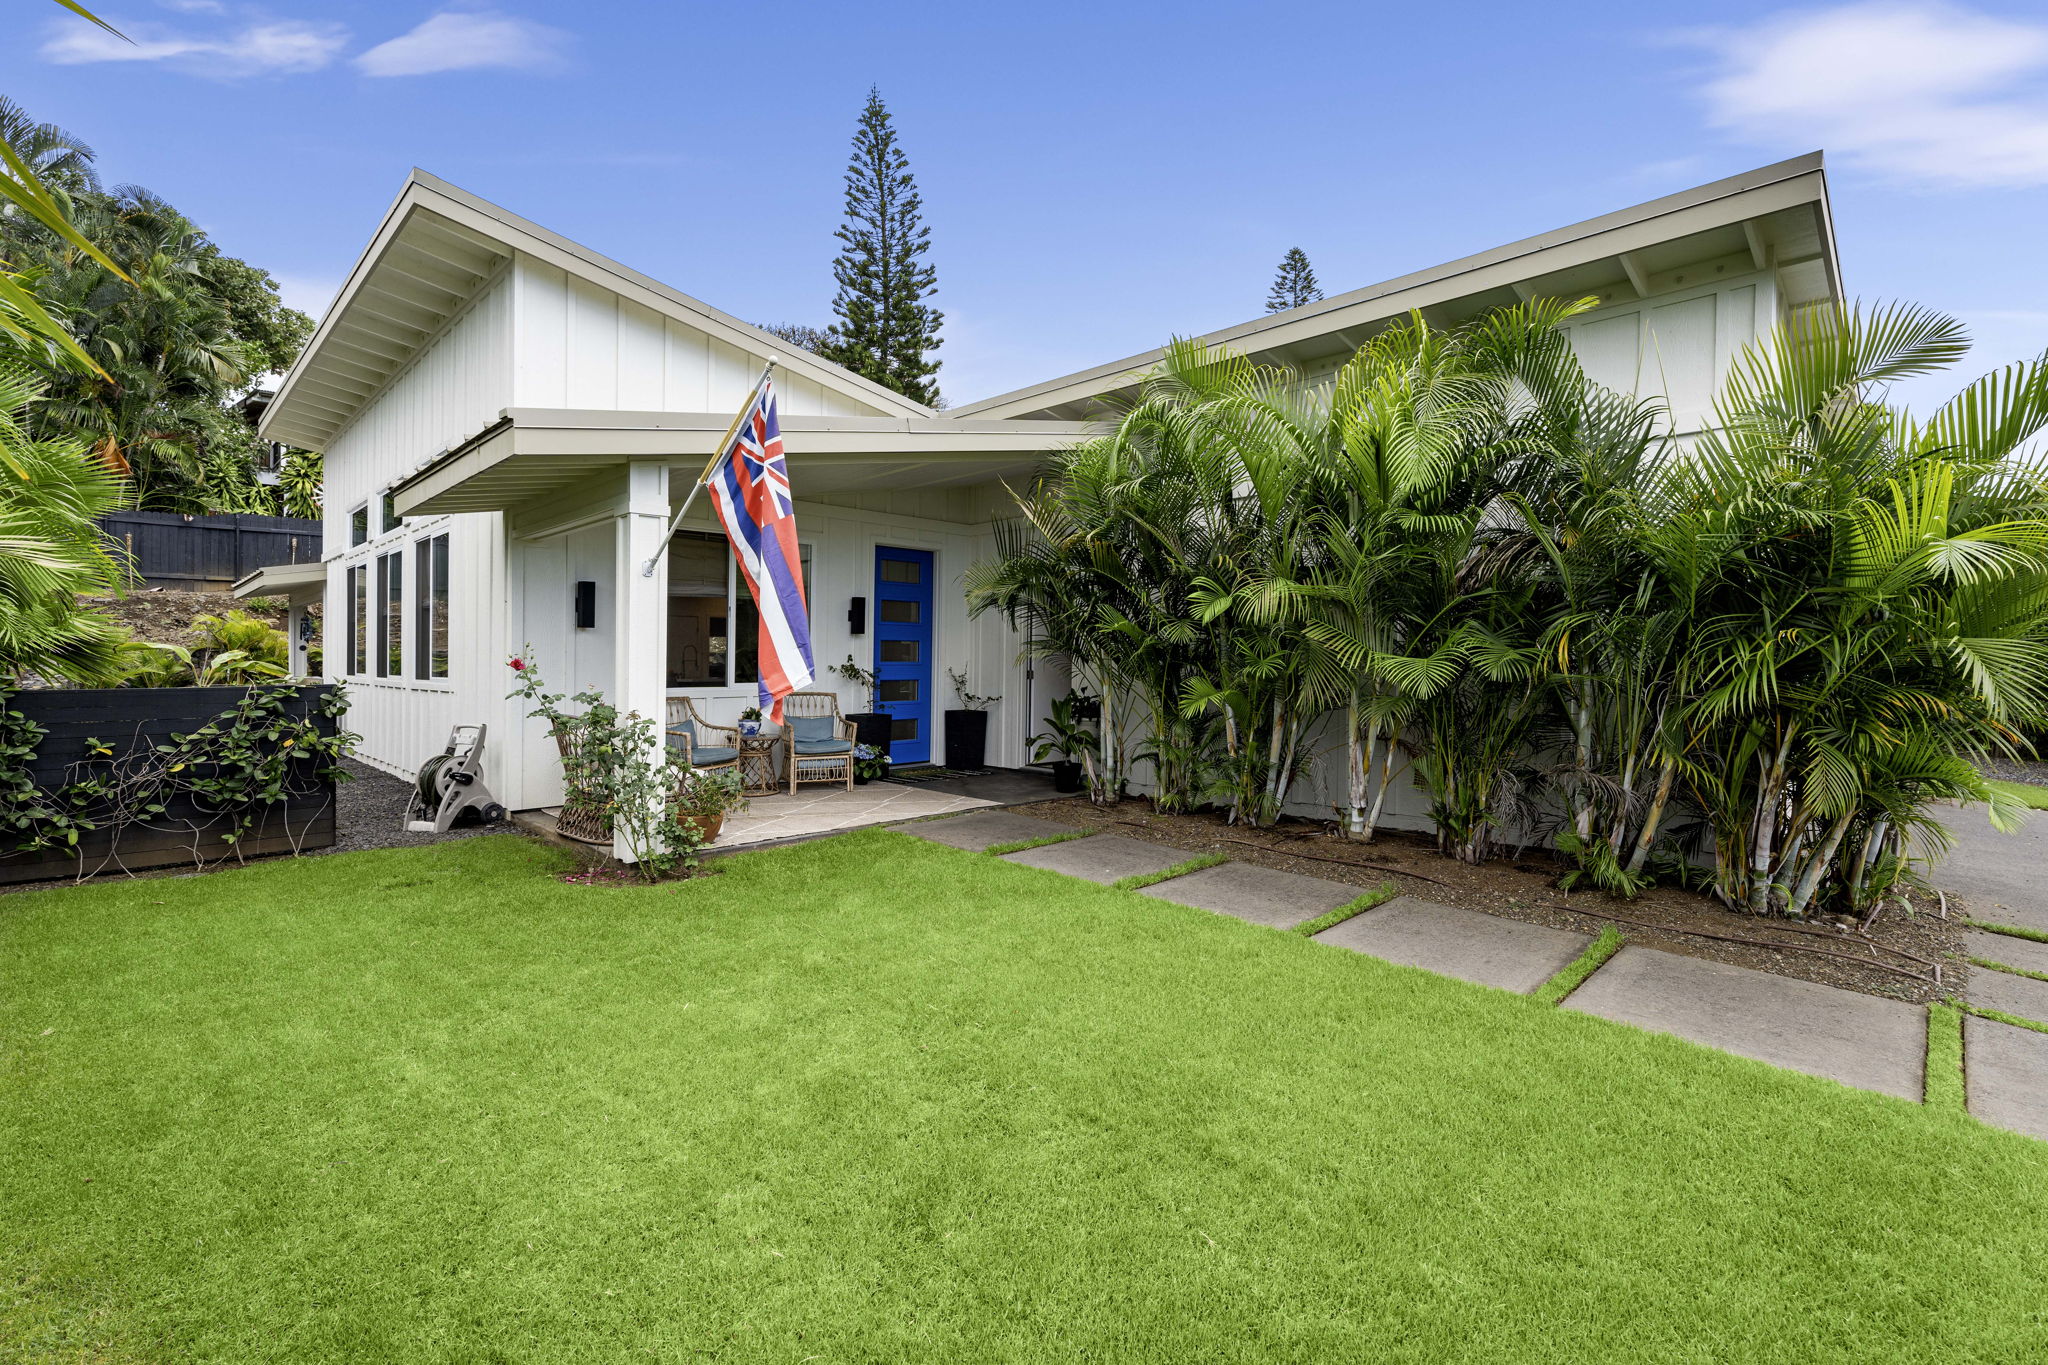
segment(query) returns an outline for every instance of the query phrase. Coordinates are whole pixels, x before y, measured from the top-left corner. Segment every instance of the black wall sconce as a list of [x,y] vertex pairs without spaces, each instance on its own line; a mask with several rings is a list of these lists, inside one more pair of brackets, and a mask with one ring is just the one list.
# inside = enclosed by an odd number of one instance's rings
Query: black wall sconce
[[578,581],[575,586],[574,603],[575,626],[579,629],[590,629],[596,627],[596,583],[592,581]]
[[851,635],[865,635],[867,622],[867,599],[863,596],[855,596],[850,599],[850,605],[847,617]]

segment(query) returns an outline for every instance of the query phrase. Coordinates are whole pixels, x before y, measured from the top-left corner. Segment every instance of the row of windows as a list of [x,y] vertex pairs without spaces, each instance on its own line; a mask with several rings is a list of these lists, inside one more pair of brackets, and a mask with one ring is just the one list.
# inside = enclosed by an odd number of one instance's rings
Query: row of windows
[[[371,505],[367,503],[354,509],[351,514],[350,535],[350,547],[359,546],[367,542],[371,535]],[[390,532],[398,528],[402,519],[396,511],[393,495],[387,491],[381,497],[378,504],[379,534]]]
[[[379,677],[405,677],[406,552],[403,546],[347,569],[347,673],[354,677],[373,673]],[[413,676],[423,680],[446,678],[449,673],[449,536],[445,533],[417,540],[412,544]]]

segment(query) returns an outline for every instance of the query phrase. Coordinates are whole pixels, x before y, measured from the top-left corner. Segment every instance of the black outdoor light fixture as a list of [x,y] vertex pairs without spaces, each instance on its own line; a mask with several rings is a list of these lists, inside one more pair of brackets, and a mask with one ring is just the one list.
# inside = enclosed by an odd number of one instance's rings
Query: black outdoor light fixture
[[577,582],[575,587],[574,604],[575,627],[579,629],[591,629],[596,627],[596,582],[586,580]]
[[856,636],[865,634],[867,621],[867,600],[865,596],[855,596],[850,599],[850,605],[847,616],[851,634]]

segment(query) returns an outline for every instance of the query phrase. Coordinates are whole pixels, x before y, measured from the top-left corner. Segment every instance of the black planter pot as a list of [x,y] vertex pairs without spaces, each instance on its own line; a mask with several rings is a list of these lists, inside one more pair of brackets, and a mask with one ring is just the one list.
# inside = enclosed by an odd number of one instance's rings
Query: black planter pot
[[869,784],[872,779],[863,774],[857,760],[852,779],[855,786]]
[[888,754],[891,741],[892,719],[887,713],[870,712],[849,714],[844,717],[855,725],[855,744],[871,746],[881,755]]
[[980,710],[950,709],[945,712],[945,766],[951,769],[976,769],[985,766],[988,712]]
[[1067,760],[1052,762],[1051,767],[1054,779],[1055,791],[1062,793],[1076,793],[1083,789],[1083,765],[1078,761]]

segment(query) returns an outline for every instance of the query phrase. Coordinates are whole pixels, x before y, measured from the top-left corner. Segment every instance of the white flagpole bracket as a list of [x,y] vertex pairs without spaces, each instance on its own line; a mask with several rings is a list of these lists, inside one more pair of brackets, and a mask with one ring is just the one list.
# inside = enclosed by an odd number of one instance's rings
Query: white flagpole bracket
[[641,572],[643,577],[651,577],[699,492],[707,483],[716,467],[728,452],[741,423],[751,410],[761,389],[769,380],[780,359],[771,354],[767,359],[763,372],[739,410],[700,476],[692,485],[682,505],[674,515],[654,554],[644,562]]

